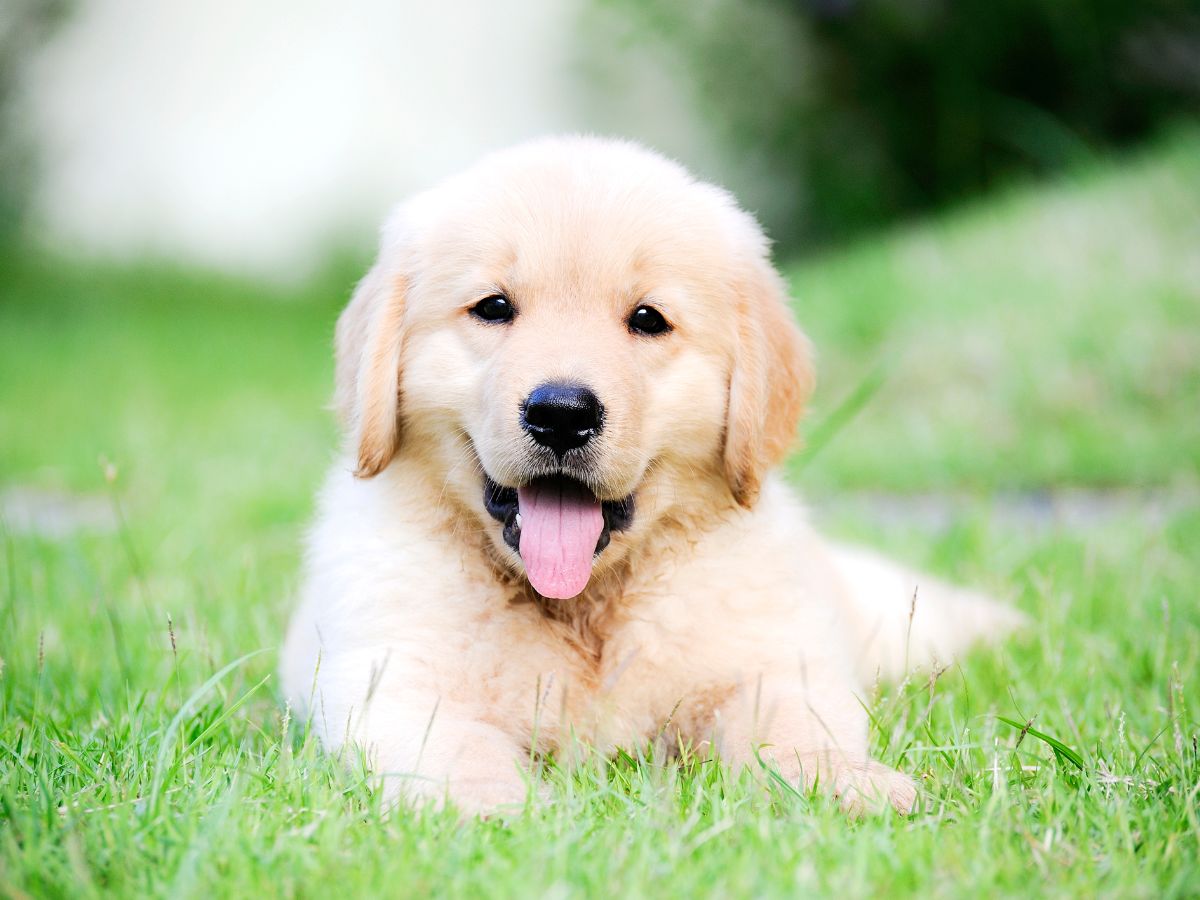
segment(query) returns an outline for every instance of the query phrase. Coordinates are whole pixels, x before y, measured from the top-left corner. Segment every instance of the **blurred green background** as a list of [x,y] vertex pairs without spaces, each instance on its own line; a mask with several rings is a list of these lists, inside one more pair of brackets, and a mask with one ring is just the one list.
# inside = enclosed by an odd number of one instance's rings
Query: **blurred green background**
[[1186,0],[1089,0],[988,2],[984,0],[778,0],[774,2],[685,4],[655,0],[625,5],[649,35],[679,50],[721,133],[746,153],[762,157],[795,195],[795,207],[772,226],[788,251],[839,238],[901,216],[951,204],[1029,174],[1043,175],[1085,161],[1104,148],[1134,144],[1185,112],[1195,112],[1200,98],[1200,6]]
[[[16,0],[0,19],[0,893],[14,896],[420,894],[476,896],[881,895],[1193,896],[1200,885],[1200,638],[1200,9],[1183,2],[649,2],[576,0],[428,7],[380,2],[159,5],[146,0],[46,4]],[[458,822],[453,815],[386,816],[356,771],[325,758],[275,693],[273,675],[315,490],[338,441],[329,412],[332,324],[373,254],[373,232],[390,204],[497,145],[568,128],[626,135],[658,147],[734,190],[767,224],[800,321],[818,347],[820,385],[788,472],[823,527],[1011,600],[1032,616],[1032,630],[934,677],[870,689],[872,753],[920,779],[924,809],[915,817],[848,824],[829,804],[731,779],[695,760],[676,765],[633,754],[571,774],[550,768],[555,804],[514,822]]]
[[[644,140],[731,188],[759,211],[785,256],[808,251],[906,216],[951,205],[1012,182],[1085,164],[1113,148],[1127,148],[1200,111],[1200,5],[1193,0],[1011,0],[763,0],[680,3],[669,0],[524,0],[500,15],[477,0],[438,10],[357,0],[338,13],[318,3],[299,4],[285,23],[271,17],[286,8],[273,0],[227,18],[239,5],[223,0],[202,11],[153,12],[154,4],[14,0],[0,21],[1,229],[9,234],[29,224],[127,256],[137,246],[224,265],[278,264],[289,255],[278,248],[217,255],[198,231],[237,227],[237,203],[221,214],[210,207],[238,198],[242,220],[287,230],[286,213],[326,217],[331,227],[289,236],[320,259],[358,239],[389,203],[488,149],[543,131],[604,130]],[[289,209],[306,187],[315,197]],[[104,202],[106,215],[85,208]]]

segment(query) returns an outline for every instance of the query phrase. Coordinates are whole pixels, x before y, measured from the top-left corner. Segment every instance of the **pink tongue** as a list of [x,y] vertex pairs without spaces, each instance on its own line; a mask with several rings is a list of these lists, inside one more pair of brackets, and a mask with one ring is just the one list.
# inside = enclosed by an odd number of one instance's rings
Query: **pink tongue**
[[595,549],[603,528],[602,504],[583,487],[560,481],[543,481],[518,489],[518,508],[522,520],[519,547],[530,583],[541,596],[557,599],[569,599],[581,593],[589,580]]

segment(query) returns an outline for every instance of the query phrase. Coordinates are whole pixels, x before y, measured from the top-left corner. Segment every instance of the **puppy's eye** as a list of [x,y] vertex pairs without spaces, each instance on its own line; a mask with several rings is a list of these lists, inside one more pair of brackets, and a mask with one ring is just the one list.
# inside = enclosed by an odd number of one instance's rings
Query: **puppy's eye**
[[486,297],[471,308],[470,313],[477,318],[490,323],[502,323],[511,321],[515,314],[515,309],[508,299],[502,295],[497,294]]
[[671,330],[671,326],[657,309],[650,306],[642,305],[637,308],[629,318],[627,322],[628,326],[633,332],[652,336],[661,334]]

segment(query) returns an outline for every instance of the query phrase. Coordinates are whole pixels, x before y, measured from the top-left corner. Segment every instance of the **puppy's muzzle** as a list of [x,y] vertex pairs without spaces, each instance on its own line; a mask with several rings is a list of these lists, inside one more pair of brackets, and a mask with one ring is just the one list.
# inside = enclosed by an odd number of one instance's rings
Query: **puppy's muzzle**
[[581,448],[603,429],[604,409],[594,392],[583,385],[551,382],[540,386],[532,391],[521,407],[521,424],[525,431],[539,444],[548,448],[561,458],[570,450]]

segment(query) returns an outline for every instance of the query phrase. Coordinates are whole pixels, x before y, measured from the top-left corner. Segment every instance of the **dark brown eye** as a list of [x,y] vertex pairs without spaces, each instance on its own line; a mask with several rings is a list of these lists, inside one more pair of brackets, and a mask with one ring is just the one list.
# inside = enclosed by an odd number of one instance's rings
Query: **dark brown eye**
[[661,334],[671,330],[671,326],[658,310],[650,306],[642,305],[637,308],[629,318],[627,322],[629,328],[633,332],[652,336]]
[[505,323],[511,321],[515,315],[515,309],[508,299],[502,295],[497,294],[486,297],[471,308],[470,313],[477,318],[490,323]]

